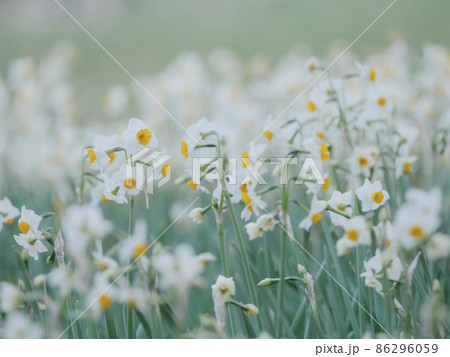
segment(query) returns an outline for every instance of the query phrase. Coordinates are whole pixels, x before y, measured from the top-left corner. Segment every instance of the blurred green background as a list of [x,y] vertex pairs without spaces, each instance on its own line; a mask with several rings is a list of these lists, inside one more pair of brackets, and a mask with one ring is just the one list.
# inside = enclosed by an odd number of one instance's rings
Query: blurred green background
[[[259,53],[266,54],[275,59],[283,54],[295,44],[306,45],[316,56],[325,55],[332,44],[338,42],[344,46],[351,43],[393,0],[255,0],[245,1],[191,0],[187,1],[177,0],[166,1],[160,0],[143,1],[133,0],[58,0],[101,43],[133,74],[153,72],[162,68],[182,50],[193,50],[205,53],[218,47],[229,47],[244,59]],[[81,84],[89,77],[89,85],[121,82],[130,80],[59,6],[54,0],[2,0],[0,4],[0,72],[4,73],[8,62],[15,57],[27,55],[43,56],[58,39],[71,39],[81,51],[75,70],[75,80]],[[425,42],[450,45],[450,23],[447,18],[450,13],[450,0],[398,0],[351,49],[360,54],[373,53],[385,47],[390,37],[401,35],[417,48]]]

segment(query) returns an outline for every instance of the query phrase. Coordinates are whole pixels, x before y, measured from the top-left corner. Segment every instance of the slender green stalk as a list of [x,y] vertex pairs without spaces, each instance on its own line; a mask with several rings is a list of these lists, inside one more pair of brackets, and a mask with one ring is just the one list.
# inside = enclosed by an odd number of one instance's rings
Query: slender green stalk
[[152,334],[150,326],[144,315],[137,309],[134,309],[135,313],[144,329],[147,335],[147,337],[151,339],[152,338]]
[[[133,309],[130,305],[127,308],[127,335],[129,339],[133,339]],[[128,234],[130,238],[133,234],[134,208],[134,196],[131,196],[130,200],[129,211],[129,225]],[[129,269],[127,275],[128,281],[130,286],[132,285],[133,281],[133,269]]]
[[[223,192],[229,212],[230,216],[237,238],[242,259],[244,268],[245,275],[249,289],[250,294],[252,301],[252,303],[258,306],[258,302],[255,287],[251,273],[250,266],[247,254],[245,248],[244,242],[236,216],[228,191],[224,188]],[[263,327],[262,320],[259,313],[256,317],[257,326],[260,333],[263,331]]]
[[357,301],[361,304],[357,306],[359,307],[358,319],[360,332],[361,337],[364,333],[364,330],[362,318],[363,314],[362,306],[360,305],[364,303],[363,299],[363,295],[362,278],[360,277],[362,270],[362,259],[360,249],[362,248],[359,246],[356,247],[357,265],[357,274],[356,279],[357,277],[358,292],[358,296]]
[[279,271],[280,283],[278,287],[278,296],[277,294],[278,306],[279,312],[276,318],[276,337],[280,338],[282,333],[281,314],[283,314],[284,306],[284,295],[285,283],[284,279],[285,271],[285,267],[287,243],[287,226],[286,222],[288,213],[289,198],[288,189],[288,185],[281,185],[281,221],[282,227],[280,239],[280,254]]
[[105,316],[108,334],[109,338],[112,339],[117,339],[117,335],[115,327],[114,319],[112,314],[110,310],[106,308],[105,312]]
[[[228,267],[227,256],[225,248],[225,242],[223,222],[222,223],[221,217],[217,217],[217,228],[219,244],[219,253],[222,267],[222,271],[225,277],[229,277],[229,272]],[[232,310],[230,308],[229,314],[231,335],[234,339],[236,331],[236,325],[234,315]]]

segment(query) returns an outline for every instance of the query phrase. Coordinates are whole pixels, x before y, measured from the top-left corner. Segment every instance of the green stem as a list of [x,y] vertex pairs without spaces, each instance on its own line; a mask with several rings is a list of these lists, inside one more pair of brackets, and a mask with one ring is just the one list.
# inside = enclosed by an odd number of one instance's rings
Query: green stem
[[105,316],[107,327],[109,339],[117,339],[117,335],[115,327],[114,319],[112,314],[107,308],[105,311]]
[[[249,288],[250,296],[251,294],[252,303],[258,306],[257,297],[255,287],[251,273],[250,266],[247,254],[245,248],[244,241],[240,229],[233,206],[228,192],[225,187],[223,191],[225,198],[226,202],[229,212],[232,223],[236,234],[243,263],[245,275]],[[263,331],[263,327],[262,320],[259,313],[256,317],[257,326],[260,333]]]
[[[222,268],[222,273],[223,271],[224,276],[229,277],[229,272],[228,267],[227,256],[225,248],[225,242],[223,222],[222,223],[221,217],[221,213],[218,213],[220,216],[217,220],[217,229],[219,241],[219,251]],[[229,312],[230,324],[231,335],[234,339],[236,331],[236,327],[234,315],[232,310],[230,308]]]
[[279,311],[276,317],[276,337],[280,338],[282,333],[281,314],[283,314],[284,306],[284,293],[285,283],[284,279],[285,271],[286,249],[287,233],[286,235],[287,228],[286,219],[287,219],[289,200],[288,189],[288,185],[281,185],[281,221],[282,227],[280,239],[280,254],[279,271],[280,283],[278,287],[278,293],[277,297],[278,303],[278,309]]
[[[130,305],[127,308],[127,335],[129,339],[133,339],[133,309]],[[133,230],[134,210],[134,196],[131,196],[130,200],[129,213],[129,225],[128,234],[130,238],[133,234]],[[132,269],[129,269],[127,275],[128,281],[131,288],[133,281],[133,273]]]

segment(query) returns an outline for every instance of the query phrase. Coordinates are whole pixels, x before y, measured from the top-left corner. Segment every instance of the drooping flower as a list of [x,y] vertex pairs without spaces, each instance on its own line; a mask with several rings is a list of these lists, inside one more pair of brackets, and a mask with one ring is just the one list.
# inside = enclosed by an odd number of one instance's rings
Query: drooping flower
[[219,275],[217,279],[216,283],[211,286],[212,290],[212,295],[214,303],[214,308],[217,321],[220,326],[225,326],[226,320],[226,307],[229,302],[231,298],[235,293],[235,284],[233,278],[231,277],[228,278],[221,275]]

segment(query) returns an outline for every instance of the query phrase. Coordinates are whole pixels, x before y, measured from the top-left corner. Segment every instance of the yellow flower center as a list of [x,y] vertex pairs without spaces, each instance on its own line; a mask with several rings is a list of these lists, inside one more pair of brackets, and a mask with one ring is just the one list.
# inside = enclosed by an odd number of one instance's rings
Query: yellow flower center
[[358,240],[359,234],[357,230],[356,229],[352,229],[348,231],[347,230],[346,235],[351,241],[356,242]]
[[375,69],[371,68],[370,71],[370,75],[369,73],[370,79],[373,83],[374,82],[376,78],[376,73]]
[[388,239],[387,238],[386,246],[389,247],[390,247],[391,243],[392,242]]
[[320,132],[317,132],[316,135],[319,139],[324,139],[324,134]]
[[413,226],[410,230],[410,234],[415,238],[420,240],[423,239],[424,235],[424,233],[421,227],[419,226]]
[[343,203],[341,203],[337,205],[337,209],[342,212],[344,212],[346,208],[346,205]]
[[188,181],[187,183],[192,190],[196,190],[197,186],[197,184],[196,184],[191,180],[192,181]]
[[376,192],[372,195],[372,197],[373,201],[377,203],[378,204],[380,204],[383,200],[384,196],[382,192],[380,191]]
[[329,148],[328,150],[328,145],[326,143],[322,143],[324,144],[321,144],[320,148],[321,160],[323,161],[327,161],[329,159],[330,155]]
[[266,130],[265,129],[264,134],[269,141],[271,141],[273,137],[273,133],[269,130]]
[[88,149],[88,153],[90,162],[91,164],[95,162],[96,161],[96,157],[95,153],[93,149]]
[[314,64],[311,64],[308,69],[309,69],[310,72],[314,72],[316,67],[315,66]]
[[143,244],[141,244],[136,247],[134,251],[134,258],[137,259],[143,255],[147,250],[147,245]]
[[25,222],[20,222],[19,221],[18,226],[20,230],[23,234],[27,234],[30,228],[29,224]]
[[243,168],[247,167],[250,162],[249,156],[248,152],[244,151],[241,154],[242,162],[242,166]]
[[311,112],[315,112],[317,108],[316,107],[315,103],[312,101],[308,101],[307,106],[308,106],[308,110]]
[[110,308],[113,302],[112,298],[108,295],[104,294],[100,296],[99,301],[100,305],[106,310]]
[[15,219],[13,218],[10,219],[5,222],[8,226],[9,225],[13,223]]
[[108,200],[104,194],[102,197],[102,201],[106,203],[109,202],[109,198]]
[[116,153],[112,152],[108,154],[107,154],[110,159],[109,163],[113,163],[115,159],[115,154]]
[[138,131],[136,135],[136,138],[141,145],[146,146],[149,142],[152,136],[152,134],[150,130],[145,128]]
[[359,161],[359,165],[362,167],[364,167],[368,165],[369,161],[368,162],[367,158],[363,157],[360,157],[358,163]]
[[162,166],[161,172],[164,178],[165,177],[168,175],[169,175],[170,171],[170,163],[167,163]]
[[312,222],[315,224],[317,224],[322,218],[323,217],[321,213],[317,213],[313,215],[312,218]]
[[182,140],[181,143],[181,151],[182,155],[186,158],[188,158],[188,146],[186,141],[184,140]]
[[382,97],[378,99],[378,105],[382,107],[386,105],[386,99],[383,97]]
[[403,170],[405,173],[409,173],[410,171],[410,167],[411,169],[412,164],[408,162],[407,162],[403,164]]
[[322,190],[326,191],[327,190],[328,190],[330,183],[330,177],[325,177],[324,180],[324,184],[321,186]]
[[136,181],[135,179],[131,177],[127,177],[124,182],[124,187],[128,189],[134,189],[136,186]]

